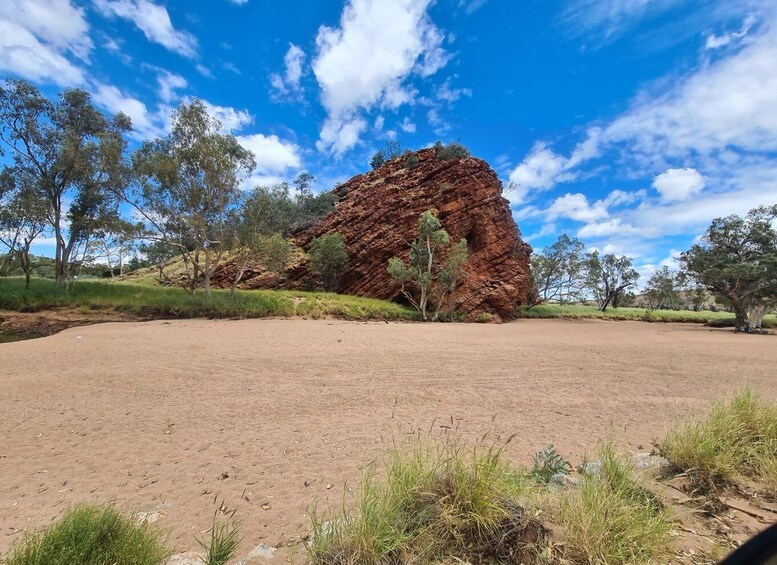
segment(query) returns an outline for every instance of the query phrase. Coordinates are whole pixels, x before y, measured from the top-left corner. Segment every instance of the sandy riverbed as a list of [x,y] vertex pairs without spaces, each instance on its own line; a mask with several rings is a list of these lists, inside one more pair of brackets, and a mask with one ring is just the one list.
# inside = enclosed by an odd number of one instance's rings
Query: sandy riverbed
[[171,531],[171,542],[181,551],[197,548],[194,538],[211,524],[214,496],[237,511],[244,525],[244,550],[261,542],[276,546],[303,535],[308,523],[307,509],[316,501],[320,509],[341,503],[345,481],[354,486],[364,463],[381,454],[393,440],[414,433],[439,433],[452,424],[465,441],[475,441],[488,432],[495,438],[518,433],[507,449],[507,456],[517,464],[529,464],[532,454],[549,442],[575,460],[610,433],[625,450],[646,450],[672,419],[703,409],[709,401],[746,383],[777,400],[777,336],[742,336],[698,326],[594,321],[522,320],[502,325],[356,323],[339,321],[274,320],[111,323],[71,329],[47,338],[0,345],[0,555],[24,530],[45,525],[76,501],[113,502],[133,512],[162,508],[158,523]]

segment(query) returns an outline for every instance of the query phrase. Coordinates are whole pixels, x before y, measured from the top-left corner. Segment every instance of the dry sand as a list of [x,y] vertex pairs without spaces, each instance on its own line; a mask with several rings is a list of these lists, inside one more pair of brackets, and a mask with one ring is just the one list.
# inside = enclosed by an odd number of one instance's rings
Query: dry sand
[[45,526],[76,501],[113,502],[130,511],[162,510],[158,523],[171,531],[170,541],[181,551],[197,548],[194,537],[208,528],[214,511],[214,496],[237,511],[244,525],[246,550],[257,544],[281,545],[306,533],[308,508],[316,501],[320,510],[341,503],[345,484],[355,485],[364,462],[379,456],[393,440],[414,433],[439,433],[452,423],[465,441],[517,434],[505,453],[517,464],[530,464],[531,454],[550,442],[575,461],[610,433],[624,450],[647,450],[671,420],[703,409],[709,401],[747,383],[777,400],[777,337],[747,336],[697,326],[595,321],[524,320],[502,325],[398,324],[292,320],[194,321],[113,323],[70,329],[48,338],[0,345],[0,555],[24,529]]

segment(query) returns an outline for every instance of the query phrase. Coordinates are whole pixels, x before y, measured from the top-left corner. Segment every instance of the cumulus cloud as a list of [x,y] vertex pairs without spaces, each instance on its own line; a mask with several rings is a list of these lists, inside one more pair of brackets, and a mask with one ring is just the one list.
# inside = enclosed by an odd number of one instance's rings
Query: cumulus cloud
[[248,110],[240,110],[232,107],[215,105],[203,99],[203,103],[209,115],[221,122],[223,132],[230,133],[234,133],[253,123],[254,117]]
[[271,75],[270,79],[274,97],[281,100],[289,99],[300,99],[302,92],[301,79],[303,75],[303,65],[305,58],[305,54],[303,50],[294,44],[290,44],[289,48],[284,57],[284,70],[283,74],[275,73]]
[[161,45],[170,50],[187,57],[195,57],[197,49],[197,41],[195,37],[187,32],[175,29],[166,8],[148,0],[94,0],[96,6],[103,15],[111,17],[118,17],[133,22],[144,34],[148,40]]
[[668,202],[678,202],[687,200],[692,197],[697,195],[704,189],[706,182],[703,176],[696,170],[692,168],[684,168],[680,169],[669,169],[654,178],[653,186],[660,195],[662,200]]
[[322,101],[328,113],[317,146],[318,150],[340,155],[355,146],[367,123],[360,114],[375,107],[393,109],[413,101],[415,90],[404,82],[414,71],[423,76],[429,76],[448,62],[442,46],[444,36],[430,21],[426,12],[431,0],[350,0],[345,7],[338,28],[321,26],[316,37],[316,55],[311,65],[321,90]]
[[85,83],[86,73],[67,58],[69,54],[86,61],[93,46],[88,34],[89,28],[83,9],[72,4],[70,0],[4,0],[0,6],[0,70],[10,72],[34,81],[50,81],[61,86],[77,86]]
[[266,135],[258,133],[236,137],[239,143],[254,154],[256,163],[256,169],[252,177],[244,182],[244,186],[251,188],[260,185],[275,184],[282,178],[282,174],[291,169],[299,169],[301,165],[300,150],[296,144],[282,140],[277,135]]
[[590,204],[586,196],[581,193],[569,193],[556,199],[546,211],[545,216],[548,221],[552,221],[561,218],[566,218],[576,221],[590,223],[608,217],[608,211],[602,202],[598,201],[592,204]]

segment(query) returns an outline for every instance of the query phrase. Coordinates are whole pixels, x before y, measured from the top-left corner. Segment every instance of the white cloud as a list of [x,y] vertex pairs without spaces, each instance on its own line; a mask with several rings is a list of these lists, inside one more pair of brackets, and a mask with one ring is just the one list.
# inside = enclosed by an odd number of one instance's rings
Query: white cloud
[[4,0],[0,4],[0,18],[13,23],[22,28],[26,29],[59,53],[68,51],[82,59],[86,59],[93,46],[92,42],[89,37],[89,27],[84,16],[84,9],[74,5],[68,0]]
[[440,115],[438,108],[431,108],[427,113],[427,120],[436,135],[443,136],[451,129],[451,125],[444,119]]
[[721,35],[712,34],[708,35],[705,45],[706,49],[717,49],[738,41],[746,37],[754,23],[756,22],[756,17],[751,14],[745,18],[739,31],[725,33]]
[[0,19],[0,70],[7,71],[37,82],[42,81],[51,81],[61,86],[75,86],[84,83],[85,77],[83,71],[74,65],[66,58],[50,47],[40,42],[30,31],[4,19]]
[[254,154],[257,166],[256,172],[261,175],[276,174],[282,173],[288,169],[299,169],[301,162],[299,147],[293,143],[281,140],[278,136],[258,133],[236,137],[239,143]]
[[611,218],[610,220],[587,224],[578,230],[577,235],[581,238],[591,238],[606,237],[616,235],[620,236],[629,235],[640,235],[644,236],[649,234],[645,229],[636,227],[630,224],[624,222],[619,218]]
[[300,98],[302,94],[301,80],[303,73],[303,65],[305,58],[305,54],[303,50],[294,44],[290,44],[289,48],[284,57],[284,74],[273,73],[270,78],[274,96],[280,99],[290,98],[295,100]]
[[159,44],[170,50],[191,58],[196,54],[197,46],[197,41],[195,37],[187,32],[175,29],[166,8],[148,0],[94,0],[96,6],[101,13],[107,16],[114,16],[133,22],[144,34],[148,40]]
[[342,155],[357,144],[360,136],[367,128],[367,122],[363,119],[359,117],[353,118],[349,120],[345,120],[341,117],[336,119],[329,116],[325,122],[320,133],[320,138],[315,145],[319,151],[329,151],[336,155]]
[[447,78],[444,83],[437,88],[436,93],[436,99],[449,103],[453,103],[463,96],[471,97],[472,93],[470,88],[450,88],[451,78]]
[[586,139],[578,144],[568,158],[554,152],[543,142],[537,142],[527,157],[511,172],[509,179],[515,188],[511,192],[509,196],[510,201],[515,204],[524,202],[532,191],[540,192],[553,188],[557,183],[569,182],[577,178],[578,174],[573,170],[580,164],[600,154],[599,141],[602,131],[598,128],[590,128]]
[[602,201],[605,206],[609,208],[615,208],[628,205],[645,199],[647,195],[647,191],[643,189],[635,191],[624,191],[616,189],[610,192],[606,198]]
[[660,195],[662,200],[667,202],[678,201],[685,201],[692,197],[697,195],[704,189],[706,182],[703,176],[696,170],[692,168],[685,168],[681,169],[669,169],[654,178],[653,186]]
[[230,2],[239,6],[244,5],[250,0],[227,0]]
[[234,133],[253,123],[254,119],[253,115],[248,110],[239,110],[232,107],[215,105],[203,99],[203,103],[209,115],[221,122],[222,126],[222,131],[228,133]]
[[400,127],[404,133],[416,133],[416,124],[411,121],[409,117],[405,117],[403,121],[400,125]]
[[112,113],[122,112],[131,118],[135,137],[141,139],[147,139],[163,135],[169,124],[169,111],[167,117],[167,127],[161,114],[155,114],[149,111],[146,105],[139,100],[123,93],[116,86],[98,83],[93,86],[93,95],[95,102],[104,107]]
[[378,107],[394,109],[413,100],[414,90],[403,83],[415,70],[422,76],[428,76],[446,64],[448,59],[441,47],[444,37],[430,21],[425,11],[431,0],[350,0],[343,11],[339,28],[323,26],[319,29],[316,40],[317,51],[312,67],[321,90],[322,101],[328,113],[317,146],[319,150],[341,155],[358,143],[360,134],[364,131],[366,124],[360,112]]
[[214,75],[213,74],[205,65],[198,63],[195,67],[196,71],[206,78],[212,79]]
[[159,84],[159,96],[162,101],[168,104],[178,98],[176,90],[185,88],[188,86],[188,82],[182,76],[165,71],[161,71],[158,75],[157,79]]
[[75,6],[68,0],[4,0],[0,5],[0,70],[10,72],[32,81],[50,81],[61,86],[77,86],[85,83],[86,73],[67,58],[68,53],[86,61],[93,46],[88,34],[89,28],[82,9]]
[[556,199],[545,212],[545,216],[548,221],[552,221],[561,218],[565,218],[581,222],[591,223],[607,217],[608,215],[607,209],[601,201],[590,204],[586,196],[581,193],[576,193],[572,194],[568,193],[563,196]]

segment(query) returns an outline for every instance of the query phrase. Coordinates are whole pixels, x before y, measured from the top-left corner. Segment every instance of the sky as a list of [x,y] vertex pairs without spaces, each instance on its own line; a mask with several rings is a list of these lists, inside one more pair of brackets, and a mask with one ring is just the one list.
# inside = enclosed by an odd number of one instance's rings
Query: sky
[[439,141],[459,141],[497,170],[523,237],[539,251],[564,232],[582,239],[589,248],[631,256],[643,275],[668,264],[699,237],[712,219],[777,202],[777,0],[284,0],[1,0],[0,5],[0,75],[28,79],[52,98],[66,88],[83,87],[106,112],[124,112],[133,119],[133,145],[169,132],[171,111],[181,102],[200,97],[228,131],[256,154],[257,169],[245,188],[291,180],[304,170],[314,174],[319,192],[369,169],[369,158],[390,139],[414,150]]

